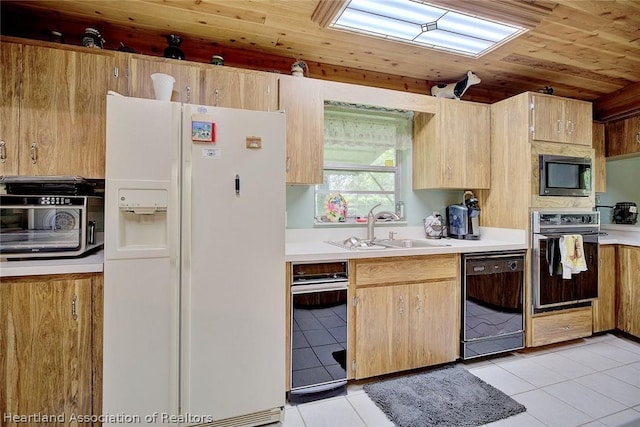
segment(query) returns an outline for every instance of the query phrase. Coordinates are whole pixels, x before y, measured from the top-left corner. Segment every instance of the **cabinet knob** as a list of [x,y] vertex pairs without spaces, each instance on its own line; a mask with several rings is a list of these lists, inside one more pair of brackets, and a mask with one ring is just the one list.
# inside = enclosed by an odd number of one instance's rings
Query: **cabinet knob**
[[6,161],[6,145],[4,140],[0,140],[0,161],[1,163],[5,163]]
[[557,133],[562,133],[563,129],[563,124],[562,120],[557,120]]
[[635,138],[637,143],[640,144],[640,131],[636,133]]
[[571,134],[574,132],[575,128],[575,123],[573,121],[569,120],[568,123],[568,133]]

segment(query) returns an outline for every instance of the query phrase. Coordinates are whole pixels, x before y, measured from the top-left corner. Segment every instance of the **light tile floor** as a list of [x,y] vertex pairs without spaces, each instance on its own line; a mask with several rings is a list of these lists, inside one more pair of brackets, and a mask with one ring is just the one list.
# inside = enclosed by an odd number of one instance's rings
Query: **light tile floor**
[[[524,352],[517,352],[481,360],[462,363],[469,371],[526,406],[527,412],[487,425],[491,427],[590,426],[616,426],[633,427],[640,426],[640,343],[612,334],[604,334],[573,342]],[[331,398],[299,405],[286,407],[283,427],[365,427],[394,426],[369,398],[360,385],[349,385],[346,396]]]

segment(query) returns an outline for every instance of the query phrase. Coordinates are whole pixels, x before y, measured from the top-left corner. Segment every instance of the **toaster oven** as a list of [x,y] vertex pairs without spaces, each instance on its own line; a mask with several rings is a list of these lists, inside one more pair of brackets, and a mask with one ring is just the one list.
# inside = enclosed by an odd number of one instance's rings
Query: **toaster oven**
[[59,195],[25,195],[8,194],[0,196],[0,258],[15,259],[53,257],[73,257],[80,256],[101,247],[103,243],[104,198],[96,196]]

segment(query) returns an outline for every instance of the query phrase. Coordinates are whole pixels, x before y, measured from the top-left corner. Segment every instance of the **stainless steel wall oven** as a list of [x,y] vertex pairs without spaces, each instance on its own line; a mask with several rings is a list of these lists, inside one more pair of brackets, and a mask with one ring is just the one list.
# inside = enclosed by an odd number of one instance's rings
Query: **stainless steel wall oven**
[[346,392],[347,334],[347,307],[348,261],[327,261],[329,262],[292,263],[291,308],[291,388],[289,399],[291,403],[302,403]]
[[[591,301],[598,297],[598,240],[600,224],[599,212],[537,212],[532,212],[532,284],[533,308],[534,312],[540,312],[567,308],[572,306],[589,305]],[[580,237],[584,259],[586,270],[572,274],[567,278],[563,278],[563,271],[561,249],[562,239],[576,235]]]
[[525,251],[500,252],[464,254],[462,262],[462,308],[461,353],[462,359],[467,359],[519,349],[524,347],[523,301],[524,295]]

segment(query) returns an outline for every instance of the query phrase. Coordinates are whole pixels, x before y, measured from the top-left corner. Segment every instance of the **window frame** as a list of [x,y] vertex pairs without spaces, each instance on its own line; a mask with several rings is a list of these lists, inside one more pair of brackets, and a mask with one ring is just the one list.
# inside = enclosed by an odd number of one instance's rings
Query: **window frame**
[[[379,172],[394,173],[394,189],[393,193],[394,200],[394,204],[401,200],[402,188],[402,176],[403,170],[401,150],[396,147],[394,166],[364,165],[337,163],[325,163],[323,167],[323,179],[326,170],[362,172]],[[318,215],[317,212],[324,210],[324,206],[320,210],[318,204],[318,187],[325,184],[314,185],[314,222],[317,224],[337,224],[334,222],[321,220],[323,215]],[[386,191],[379,191],[364,190],[350,193],[353,194],[379,194],[383,195],[391,193]],[[356,218],[349,215],[347,210],[347,219],[341,224],[356,224]],[[329,189],[325,196],[340,192],[337,190],[333,190]],[[357,217],[363,217],[362,212]]]

